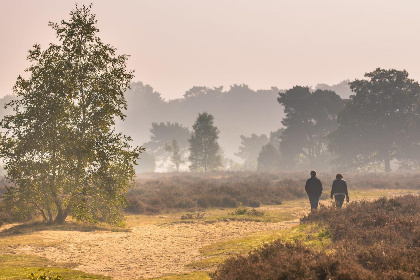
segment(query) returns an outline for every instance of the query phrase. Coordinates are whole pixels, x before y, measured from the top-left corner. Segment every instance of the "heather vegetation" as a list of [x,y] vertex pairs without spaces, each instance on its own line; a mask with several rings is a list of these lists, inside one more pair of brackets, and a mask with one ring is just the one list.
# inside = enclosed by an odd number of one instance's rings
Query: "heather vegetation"
[[304,224],[320,224],[325,230],[320,232],[319,237],[328,236],[333,242],[321,248],[315,248],[303,245],[301,241],[293,242],[286,242],[280,239],[272,243],[254,251],[247,256],[240,256],[228,259],[213,275],[212,279],[230,280],[235,279],[419,279],[420,272],[420,197],[409,195],[390,199],[382,198],[372,202],[363,201],[352,203],[344,209],[328,208],[323,207],[318,211],[312,212],[300,221]]
[[[137,179],[136,187],[128,191],[127,198],[129,205],[126,209],[128,213],[145,214],[213,208],[234,208],[239,206],[258,207],[262,205],[279,205],[284,201],[308,197],[303,188],[308,175],[302,172],[281,173],[241,172],[219,172],[215,173],[192,173],[150,174],[150,176],[142,176]],[[348,175],[344,174],[349,186],[350,199],[357,198],[360,191],[373,190],[403,189],[420,190],[420,173],[401,173],[389,174],[367,173],[353,173]],[[320,173],[319,177],[323,183],[324,191],[321,198],[328,198],[331,190],[331,184],[336,175],[329,173]]]
[[187,210],[213,208],[219,207],[232,208],[240,206],[258,207],[262,204],[281,204],[282,200],[287,200],[304,197],[306,195],[303,189],[299,187],[299,181],[288,179],[281,179],[276,175],[265,173],[243,172],[245,173],[224,173],[200,174],[183,174],[161,175],[157,178],[143,179],[137,179],[137,187],[129,191],[127,197],[129,204],[127,211],[133,213],[157,213],[175,210]]

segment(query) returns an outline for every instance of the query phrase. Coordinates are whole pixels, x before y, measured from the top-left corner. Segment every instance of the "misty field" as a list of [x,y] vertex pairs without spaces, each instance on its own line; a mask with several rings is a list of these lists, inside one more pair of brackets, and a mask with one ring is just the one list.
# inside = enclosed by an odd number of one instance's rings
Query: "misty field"
[[[282,173],[224,172],[204,174],[157,174],[153,173],[140,176],[137,180],[137,186],[126,194],[131,206],[126,208],[126,228],[116,228],[100,225],[84,225],[69,220],[63,225],[47,225],[38,221],[36,216],[23,223],[15,223],[10,215],[0,211],[1,222],[0,235],[0,279],[23,279],[31,273],[54,276],[59,275],[66,279],[212,279],[273,279],[261,277],[261,270],[270,271],[269,267],[280,267],[269,256],[276,256],[283,262],[280,266],[289,272],[284,279],[290,279],[292,274],[298,279],[306,279],[311,270],[328,268],[325,275],[334,275],[334,264],[344,274],[348,268],[356,271],[356,276],[368,279],[388,278],[401,276],[397,279],[414,279],[419,276],[411,272],[417,267],[403,264],[404,259],[411,258],[419,252],[419,240],[409,236],[394,238],[400,229],[408,234],[419,231],[418,213],[419,209],[420,173],[380,174],[350,174],[344,177],[349,186],[350,203],[343,209],[334,209],[329,198],[333,174],[318,173],[324,187],[320,211],[309,215],[309,202],[304,191],[305,173]],[[359,249],[360,240],[365,240],[366,252],[355,251],[366,265],[358,265],[356,256],[348,259],[352,261],[343,265],[342,259],[334,259],[335,254],[342,257],[343,247]],[[306,259],[317,255],[323,263],[311,263],[298,269],[299,258]],[[386,257],[373,262],[381,247],[385,246]],[[354,241],[344,234],[347,230],[355,237]],[[385,219],[398,221],[399,228]],[[382,234],[384,230],[394,235],[390,237]],[[242,275],[238,271],[247,271],[248,278]],[[399,253],[402,258],[401,264],[396,261]],[[412,220],[407,221],[400,212]],[[365,222],[361,228],[357,221]],[[374,214],[377,209],[382,215]],[[380,232],[382,239],[376,239]],[[393,248],[389,238],[395,243]],[[291,254],[296,258],[291,258],[286,255]]]

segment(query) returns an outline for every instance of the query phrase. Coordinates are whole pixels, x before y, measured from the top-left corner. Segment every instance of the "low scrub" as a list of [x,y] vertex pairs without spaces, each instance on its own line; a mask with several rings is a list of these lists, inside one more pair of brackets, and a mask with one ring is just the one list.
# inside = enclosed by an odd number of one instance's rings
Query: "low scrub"
[[[309,172],[268,173],[252,172],[185,173],[159,174],[142,175],[138,178],[136,187],[128,192],[127,197],[129,205],[126,209],[127,212],[137,214],[153,214],[171,211],[191,211],[209,208],[235,208],[241,205],[256,208],[262,204],[269,205],[278,205],[287,200],[306,198],[306,194],[304,190],[305,183],[309,176]],[[345,179],[348,183],[351,199],[353,191],[372,189],[382,190],[395,189],[403,189],[420,190],[420,173],[397,173],[393,174],[359,173],[345,174]],[[322,181],[324,189],[322,199],[328,198],[332,183],[335,178],[335,174],[319,172],[318,176]]]
[[235,208],[241,205],[254,208],[258,207],[262,204],[271,205],[279,205],[283,200],[287,200],[305,197],[306,195],[302,186],[305,182],[301,180],[281,179],[276,175],[265,173],[225,173],[209,175],[186,174],[178,175],[160,175],[157,179],[138,180],[137,187],[129,191],[127,198],[129,205],[126,209],[127,212],[140,214],[143,213],[150,214],[176,210],[180,211],[213,208]]
[[247,256],[239,256],[229,259],[212,275],[212,279],[222,280],[245,279],[371,279],[420,279],[420,197],[409,195],[392,199],[383,198],[372,202],[364,202],[352,203],[344,209],[324,208],[310,214],[302,219],[302,223],[318,223],[328,230],[327,234],[332,238],[333,243],[322,251],[307,247],[298,242],[288,243],[278,240],[262,248],[252,252]]

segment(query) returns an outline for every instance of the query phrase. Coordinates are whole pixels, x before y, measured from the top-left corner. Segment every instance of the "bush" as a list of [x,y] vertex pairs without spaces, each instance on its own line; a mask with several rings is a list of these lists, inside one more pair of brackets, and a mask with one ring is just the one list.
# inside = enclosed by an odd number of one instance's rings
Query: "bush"
[[253,252],[248,256],[239,256],[228,259],[216,272],[211,275],[211,279],[218,280],[254,280],[291,279],[368,279],[372,279],[372,274],[362,268],[355,267],[352,263],[345,260],[336,259],[324,253],[311,250],[299,243],[285,243],[280,240],[278,240]]
[[257,201],[250,201],[248,204],[248,206],[252,207],[257,208],[261,206],[261,203]]
[[128,199],[128,205],[125,210],[127,212],[135,214],[140,214],[144,213],[145,209],[144,205],[139,201],[133,198],[129,198],[131,199]]
[[222,207],[233,208],[237,207],[238,203],[237,202],[234,198],[228,197],[224,197],[222,201]]

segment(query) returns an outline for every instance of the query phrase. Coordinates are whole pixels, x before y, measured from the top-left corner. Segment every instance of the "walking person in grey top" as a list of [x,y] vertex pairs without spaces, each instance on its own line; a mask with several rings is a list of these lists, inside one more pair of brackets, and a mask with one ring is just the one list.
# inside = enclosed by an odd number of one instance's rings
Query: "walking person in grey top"
[[347,185],[345,181],[343,179],[343,175],[339,173],[336,176],[336,181],[335,179],[332,186],[331,195],[331,199],[332,199],[334,195],[335,200],[337,209],[338,208],[342,208],[343,202],[344,202],[344,198],[346,198],[346,201],[349,202],[349,198]]
[[311,177],[306,182],[305,187],[305,191],[307,192],[310,202],[311,206],[311,210],[317,209],[318,208],[319,200],[323,190],[321,181],[316,177],[316,172],[317,171],[313,170],[310,173]]

